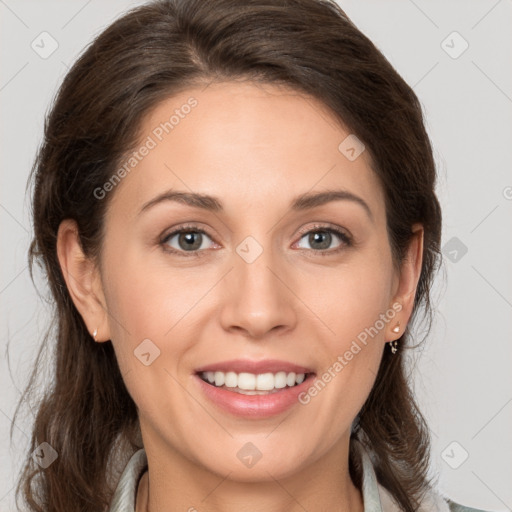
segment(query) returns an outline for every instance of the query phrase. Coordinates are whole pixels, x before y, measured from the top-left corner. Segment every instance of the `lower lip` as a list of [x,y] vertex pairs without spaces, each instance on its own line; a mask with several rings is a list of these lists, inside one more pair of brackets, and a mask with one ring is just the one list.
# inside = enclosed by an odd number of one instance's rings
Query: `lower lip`
[[311,374],[300,384],[293,387],[287,387],[275,392],[264,395],[246,395],[213,386],[204,381],[199,375],[195,374],[195,376],[203,393],[216,405],[225,411],[234,415],[251,418],[267,418],[285,412],[294,405],[299,404],[298,396],[302,392],[306,391],[310,386],[316,375]]

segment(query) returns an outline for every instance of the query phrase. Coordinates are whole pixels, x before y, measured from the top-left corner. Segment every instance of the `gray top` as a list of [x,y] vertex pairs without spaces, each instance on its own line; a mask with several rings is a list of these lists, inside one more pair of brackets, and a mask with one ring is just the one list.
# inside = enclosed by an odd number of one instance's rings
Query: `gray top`
[[[135,512],[136,494],[139,480],[148,467],[147,456],[143,448],[135,452],[128,462],[121,476],[111,502],[109,512]],[[359,452],[362,458],[362,494],[364,506],[364,512],[397,512],[401,511],[391,495],[383,486],[379,484],[370,458],[361,443],[356,443],[359,448]],[[418,512],[485,512],[485,511],[461,505],[441,496],[435,492],[430,492],[423,500]]]

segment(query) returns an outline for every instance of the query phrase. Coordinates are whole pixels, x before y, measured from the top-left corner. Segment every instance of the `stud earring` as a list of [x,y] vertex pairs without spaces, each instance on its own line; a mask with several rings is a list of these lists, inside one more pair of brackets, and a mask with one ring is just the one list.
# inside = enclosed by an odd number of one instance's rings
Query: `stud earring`
[[96,342],[96,337],[98,332],[97,328],[96,328],[93,333],[93,337]]
[[[398,349],[398,344],[397,340],[393,340],[389,342],[389,346],[390,344],[392,354],[396,354],[396,353]],[[395,333],[399,333],[400,331],[400,322],[396,323],[398,324],[391,330]]]

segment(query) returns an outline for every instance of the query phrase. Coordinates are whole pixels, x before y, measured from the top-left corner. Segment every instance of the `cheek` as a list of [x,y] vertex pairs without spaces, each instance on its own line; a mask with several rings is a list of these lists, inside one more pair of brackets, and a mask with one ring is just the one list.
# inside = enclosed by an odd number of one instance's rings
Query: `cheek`
[[391,263],[387,264],[381,260],[367,260],[366,264],[348,266],[329,279],[324,279],[323,294],[310,294],[309,299],[313,310],[320,312],[322,324],[327,327],[326,334],[320,338],[316,351],[322,362],[322,373],[318,375],[315,389],[310,389],[303,398],[304,403],[310,401],[325,406],[314,413],[321,416],[326,413],[325,421],[329,421],[327,411],[333,411],[341,422],[356,415],[369,393],[377,374],[388,329],[397,314],[390,303],[391,296],[392,270]]
[[[143,362],[137,358],[139,348],[148,348],[151,355],[154,359],[163,348],[161,342],[162,336],[172,325],[171,305],[168,298],[173,294],[163,295],[164,286],[157,279],[151,270],[130,248],[112,244],[110,251],[106,250],[104,254],[104,290],[108,314],[108,320],[111,338],[122,374],[127,375],[133,370],[139,373]],[[143,350],[140,355],[145,354],[148,350]]]
[[385,338],[385,322],[379,319],[387,311],[383,307],[384,300],[382,295],[369,293],[360,296],[339,307],[331,306],[331,315],[327,319],[335,334],[330,336],[325,336],[316,348],[316,354],[322,353],[322,361],[321,370],[312,384],[298,400],[309,410],[308,415],[315,418],[315,422],[322,431],[321,444],[326,450],[339,439],[340,432],[350,431],[350,427],[370,393],[376,377],[382,356]]
[[322,280],[322,292],[311,295],[315,305],[315,311],[320,312],[321,318],[332,333],[328,338],[333,349],[340,350],[347,349],[353,339],[358,339],[364,342],[365,334],[371,339],[382,339],[386,331],[387,323],[382,321],[382,315],[390,316],[394,311],[391,306],[392,271],[391,263],[387,264],[380,259],[362,261],[360,265],[345,266]]
[[158,264],[149,264],[152,258],[151,254],[126,248],[126,251],[112,251],[109,258],[106,287],[107,304],[111,315],[111,328],[122,338],[128,334],[133,340],[146,338],[163,339],[178,321],[183,318],[195,303],[201,290],[201,280],[187,279],[187,272],[180,269],[170,270],[164,261]]
[[165,375],[164,369],[174,375],[184,355],[196,338],[190,334],[191,324],[200,312],[204,302],[199,303],[200,299],[206,295],[217,277],[209,278],[204,272],[199,279],[197,270],[181,268],[171,269],[164,259],[155,264],[147,263],[151,258],[148,254],[126,247],[117,246],[109,252],[105,251],[105,277],[104,288],[107,305],[111,338],[122,375],[127,377],[126,384],[135,394],[140,386],[159,388],[158,379]]

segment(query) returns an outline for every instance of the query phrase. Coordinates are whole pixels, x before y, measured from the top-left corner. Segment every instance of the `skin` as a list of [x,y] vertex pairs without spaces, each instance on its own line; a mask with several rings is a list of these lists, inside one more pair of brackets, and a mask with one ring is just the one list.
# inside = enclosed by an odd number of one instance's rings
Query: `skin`
[[[319,101],[282,87],[228,81],[187,90],[159,104],[142,123],[141,141],[193,95],[199,104],[110,192],[100,269],[82,255],[73,221],[63,221],[58,232],[58,255],[71,296],[91,333],[98,328],[97,342],[112,341],[126,385],[138,408],[143,439],[150,470],[142,477],[137,497],[137,511],[248,511],[283,512],[337,510],[363,511],[362,495],[347,473],[350,426],[371,390],[386,342],[401,336],[392,331],[398,320],[403,330],[410,317],[421,266],[423,230],[416,225],[404,264],[394,268],[387,233],[383,190],[372,168],[368,150],[351,162],[337,148],[349,134]],[[193,375],[199,366],[234,358],[280,359],[315,369],[318,377],[349,349],[358,334],[374,324],[395,302],[403,309],[306,405],[297,405],[283,414],[265,419],[241,419],[220,410],[201,393]],[[198,258],[166,252],[159,238],[190,221],[206,231]],[[224,212],[213,212],[167,200],[138,215],[144,204],[168,189],[214,195],[223,202]],[[335,201],[301,212],[290,211],[290,202],[300,194],[341,188],[361,197],[370,208],[372,219],[358,203],[347,200]],[[341,228],[354,238],[350,247],[334,234],[323,251],[306,234],[331,226]],[[149,339],[162,351],[150,366],[143,365],[132,353],[143,339]],[[236,253],[236,247],[249,235],[261,245],[263,253],[250,265]],[[262,458],[249,469],[235,455],[249,441],[262,453]],[[176,235],[166,245],[186,253]]]

